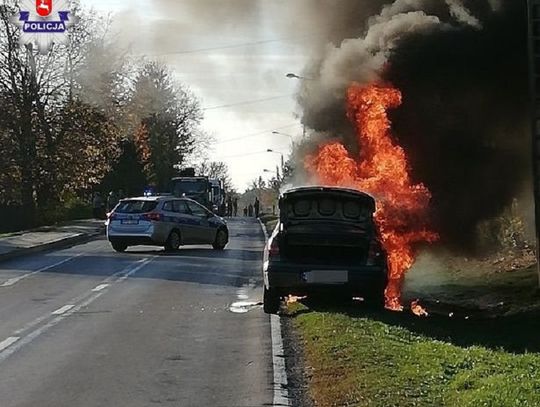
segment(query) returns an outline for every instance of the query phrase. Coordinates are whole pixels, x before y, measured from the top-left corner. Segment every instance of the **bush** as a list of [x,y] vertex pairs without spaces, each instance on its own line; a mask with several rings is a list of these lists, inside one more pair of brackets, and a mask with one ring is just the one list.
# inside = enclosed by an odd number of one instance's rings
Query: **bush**
[[22,206],[14,205],[6,205],[0,206],[0,212],[2,215],[2,221],[0,224],[0,232],[14,232],[33,228],[41,226],[53,225],[65,221],[92,218],[92,206],[88,203],[77,197],[71,197],[63,203],[65,204],[52,207],[37,208],[35,219],[31,219],[29,214],[24,210]]

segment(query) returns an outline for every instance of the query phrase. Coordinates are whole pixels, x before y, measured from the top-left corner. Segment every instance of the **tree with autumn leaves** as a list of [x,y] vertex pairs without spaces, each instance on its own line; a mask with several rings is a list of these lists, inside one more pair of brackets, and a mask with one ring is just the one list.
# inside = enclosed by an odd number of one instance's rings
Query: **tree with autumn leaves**
[[107,40],[107,26],[99,17],[76,6],[72,11],[80,20],[71,28],[68,44],[54,44],[46,54],[41,54],[31,45],[21,47],[19,43],[19,29],[11,22],[19,4],[13,0],[0,4],[0,132],[0,211],[8,220],[10,211],[23,214],[20,224],[11,227],[23,227],[41,223],[44,212],[64,206],[69,199],[88,199],[94,190],[123,189],[138,192],[148,183],[163,189],[196,145],[197,127],[203,117],[198,101],[186,87],[176,82],[169,70],[158,62],[133,60],[127,55],[119,53]]

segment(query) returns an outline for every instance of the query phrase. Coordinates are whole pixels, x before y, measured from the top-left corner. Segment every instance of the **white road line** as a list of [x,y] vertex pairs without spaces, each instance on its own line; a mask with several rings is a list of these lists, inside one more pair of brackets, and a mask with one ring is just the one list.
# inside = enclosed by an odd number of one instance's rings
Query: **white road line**
[[[102,281],[102,283],[107,282],[107,286],[108,285],[115,282],[122,281],[129,276],[140,269],[144,265],[147,263],[148,258],[147,258],[136,261],[134,264],[138,266],[131,270],[132,264],[131,264],[123,269],[111,275]],[[50,317],[50,314],[45,314],[30,322],[13,333],[19,336],[25,332],[40,324],[45,320]],[[73,298],[69,301],[72,304],[77,304],[84,300],[92,291],[91,289],[89,292],[85,292],[77,297]],[[153,256],[149,261],[153,260],[157,256]],[[142,261],[144,264],[140,265]]]
[[92,291],[96,292],[100,291],[109,286],[109,284],[101,284],[92,289]]
[[56,310],[51,313],[53,315],[59,315],[63,314],[71,309],[76,306],[73,304],[68,304]]
[[21,338],[17,337],[13,337],[13,336],[5,339],[4,341],[0,342],[0,352],[19,340]]
[[[277,315],[271,315],[270,320],[272,347],[273,380],[273,406],[290,406],[290,402],[287,388],[288,382],[285,363],[285,358],[283,348],[283,343],[281,330],[280,317]],[[268,239],[268,234],[265,225],[258,219],[265,237],[265,243]]]
[[[82,296],[77,297],[80,302],[70,301],[76,304],[63,313],[58,315],[47,323],[30,332],[24,336],[18,337],[11,337],[0,343],[0,362],[2,362],[11,355],[16,352],[24,346],[30,343],[42,334],[79,310],[89,305],[99,297],[106,293],[106,288],[111,286],[111,284],[101,284],[106,286],[96,293],[92,289]],[[139,270],[158,256],[142,259],[136,262],[134,267],[130,265],[122,270],[108,277],[105,281],[110,281],[111,283],[124,281],[128,277]],[[113,282],[113,276],[122,276]],[[44,317],[39,317],[35,322],[44,320]],[[8,343],[2,348],[4,342]],[[61,307],[58,311],[65,307]],[[16,332],[22,332],[21,330]]]
[[83,252],[78,254],[70,257],[48,266],[44,267],[32,272],[24,274],[23,275],[6,280],[4,283],[0,284],[0,287],[8,287],[13,285],[22,280],[38,273],[43,272],[58,266],[74,259],[83,255]]

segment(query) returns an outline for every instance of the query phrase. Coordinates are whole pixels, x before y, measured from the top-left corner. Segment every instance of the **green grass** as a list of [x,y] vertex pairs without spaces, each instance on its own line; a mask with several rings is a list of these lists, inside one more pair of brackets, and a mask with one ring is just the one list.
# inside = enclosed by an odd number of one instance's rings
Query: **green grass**
[[[310,309],[299,303],[290,305],[288,312],[303,343],[306,371],[309,378],[309,391],[317,406],[425,407],[503,407],[540,406],[540,316],[536,286],[536,272],[533,266],[507,273],[493,273],[478,275],[469,271],[452,279],[434,280],[433,287],[426,287],[426,279],[422,278],[418,294],[429,293],[447,305],[448,311],[455,311],[456,316],[451,318],[446,314],[419,319],[407,313],[368,312],[361,307]],[[504,302],[504,314],[495,318],[475,317],[465,319],[470,310],[453,307],[467,304],[475,298],[488,303]],[[275,218],[268,217],[262,219],[270,233],[275,225]]]
[[[459,342],[459,335],[467,336],[468,327],[446,326],[449,336],[455,330],[457,340],[441,340],[419,332],[430,332],[430,323],[441,330],[440,325],[446,323],[444,319],[430,318],[421,321],[406,315],[385,313],[357,316],[339,312],[306,312],[299,309],[293,317],[305,347],[305,363],[311,376],[309,392],[319,406],[457,406],[464,407],[491,406],[495,407],[540,406],[540,353],[515,354],[495,346],[491,349],[484,346],[457,346],[451,342]],[[488,336],[497,335],[497,329],[485,329],[486,340]],[[482,343],[482,335],[470,341]],[[503,329],[500,335],[513,335]],[[539,332],[533,327],[522,326],[523,330],[532,329]],[[534,333],[530,339],[539,342]],[[497,325],[497,320],[493,320],[491,324]],[[476,324],[469,321],[472,328]]]

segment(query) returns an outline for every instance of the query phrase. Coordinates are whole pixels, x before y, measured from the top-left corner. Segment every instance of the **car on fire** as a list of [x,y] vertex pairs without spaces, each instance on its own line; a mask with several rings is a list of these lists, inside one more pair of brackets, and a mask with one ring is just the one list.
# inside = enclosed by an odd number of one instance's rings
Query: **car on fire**
[[322,296],[347,299],[362,297],[366,303],[376,307],[384,307],[384,292],[387,282],[387,258],[381,244],[373,217],[375,209],[375,201],[369,194],[346,188],[317,186],[290,189],[281,195],[279,201],[279,220],[265,248],[263,268],[264,287],[263,308],[265,313],[276,313],[279,309],[281,299],[288,295],[305,296]]
[[192,199],[169,196],[147,196],[121,200],[109,215],[106,223],[107,227],[107,237],[114,250],[121,252],[125,251],[129,246],[140,245],[152,245],[163,246],[170,251],[176,250],[182,245],[188,245],[211,244],[215,250],[223,250],[229,241],[229,231],[225,220],[210,211]]

